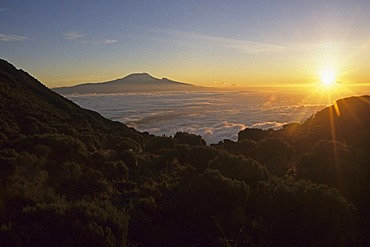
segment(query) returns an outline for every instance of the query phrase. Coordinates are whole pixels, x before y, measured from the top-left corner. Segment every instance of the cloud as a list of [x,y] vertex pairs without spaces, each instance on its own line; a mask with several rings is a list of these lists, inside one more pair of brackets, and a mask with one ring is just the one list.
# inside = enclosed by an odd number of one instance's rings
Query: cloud
[[238,39],[227,38],[218,36],[207,35],[196,33],[181,31],[177,31],[161,29],[151,31],[162,33],[164,33],[168,35],[173,36],[182,40],[192,40],[196,43],[204,42],[210,44],[221,46],[235,50],[239,52],[250,54],[270,53],[275,52],[279,52],[284,51],[291,48],[286,46],[267,43]]
[[273,128],[274,129],[279,128],[288,123],[282,122],[284,123],[278,122],[274,122],[268,121],[266,122],[262,122],[254,124],[250,127],[254,128],[258,128],[267,129]]
[[181,117],[177,117],[172,120],[160,120],[160,122],[167,122],[168,125],[161,124],[160,126],[156,125],[153,121],[151,124],[146,124],[143,126],[155,126],[146,128],[139,124],[140,120],[137,122],[125,123],[131,126],[140,131],[147,131],[152,134],[160,136],[162,135],[171,136],[175,135],[178,131],[191,133],[202,136],[203,139],[209,144],[213,143],[217,143],[225,139],[236,141],[238,137],[238,133],[243,130],[248,126],[242,123],[236,123],[225,121],[218,123],[211,123],[207,126],[200,122],[196,122],[190,123],[184,125]]
[[213,126],[202,129],[203,132],[197,134],[201,135],[206,141],[208,143],[216,143],[225,139],[236,141],[238,137],[238,133],[242,130],[243,130],[248,126],[242,123],[235,123],[227,121],[224,121],[219,124],[213,125]]
[[243,53],[253,54],[268,53],[275,52],[279,52],[287,49],[287,47],[276,45],[258,42],[256,42],[241,40],[225,38],[221,37],[212,36],[198,35],[200,34],[193,36],[196,38],[217,44],[223,46],[231,48]]
[[229,86],[229,83],[224,82],[220,81],[222,82],[218,81],[214,81],[213,84],[213,86],[218,87],[222,87]]
[[[121,122],[140,131],[147,131],[151,134],[173,136],[177,131],[187,132],[202,136],[208,144],[217,143],[225,139],[236,141],[240,131],[248,127],[267,129],[271,128],[276,129],[280,128],[286,123],[303,121],[326,105],[309,104],[301,100],[306,94],[306,90],[299,94],[279,91],[275,92],[271,91],[245,91],[243,92],[176,92],[148,93],[95,94],[66,96],[81,106],[89,109],[96,110],[104,116],[110,119]],[[272,100],[273,105],[269,104]]]
[[65,39],[70,40],[79,40],[82,44],[89,45],[94,45],[92,46],[100,45],[104,45],[116,43],[119,41],[115,39],[91,40],[85,39],[81,40],[81,39],[86,36],[83,34],[84,33],[71,31],[71,32],[62,33],[62,35]]
[[10,34],[1,34],[0,32],[0,41],[12,42],[13,41],[23,41],[29,38],[26,38],[28,37],[16,35]]
[[0,8],[0,12],[3,12],[8,10],[8,8]]
[[65,32],[67,33],[63,33],[62,35],[65,39],[70,40],[76,40],[82,38],[84,35],[82,33],[78,32]]
[[109,44],[118,42],[118,40],[110,39],[106,39],[102,42],[105,44]]
[[105,40],[94,41],[90,41],[84,40],[83,42],[84,44],[95,45],[93,46],[100,45],[104,45],[116,43],[119,41],[115,39],[103,39]]

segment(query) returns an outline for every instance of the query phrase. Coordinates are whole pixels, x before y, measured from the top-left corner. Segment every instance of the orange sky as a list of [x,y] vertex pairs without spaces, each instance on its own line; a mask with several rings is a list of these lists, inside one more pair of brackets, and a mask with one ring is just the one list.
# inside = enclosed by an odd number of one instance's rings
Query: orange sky
[[365,0],[343,1],[285,1],[281,0],[251,1],[142,1],[113,1],[109,4],[95,1],[68,1],[50,1],[26,2],[18,0],[6,0],[0,2],[0,49],[2,58],[29,72],[50,87],[73,85],[79,83],[108,81],[138,72],[146,72],[158,78],[166,77],[175,80],[205,86],[223,85],[232,86],[259,86],[314,83],[319,82],[323,70],[331,70],[335,72],[336,80],[343,83],[368,83],[370,63],[370,2]]

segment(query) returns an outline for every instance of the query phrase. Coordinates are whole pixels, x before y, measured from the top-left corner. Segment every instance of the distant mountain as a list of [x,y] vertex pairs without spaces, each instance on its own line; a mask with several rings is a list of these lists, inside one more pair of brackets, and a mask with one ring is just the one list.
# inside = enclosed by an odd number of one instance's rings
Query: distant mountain
[[195,90],[201,88],[191,84],[174,81],[166,78],[159,79],[152,76],[147,73],[135,73],[127,76],[123,78],[111,81],[98,83],[86,83],[73,86],[69,87],[65,87],[53,88],[54,91],[61,94],[86,93],[113,93],[136,92],[149,92],[172,91],[182,91]]

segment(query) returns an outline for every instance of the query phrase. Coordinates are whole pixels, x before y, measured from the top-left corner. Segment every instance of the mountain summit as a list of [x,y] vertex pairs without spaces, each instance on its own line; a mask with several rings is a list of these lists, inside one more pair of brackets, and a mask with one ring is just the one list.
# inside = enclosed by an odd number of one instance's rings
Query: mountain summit
[[134,73],[122,78],[111,81],[98,83],[86,83],[73,86],[69,87],[61,87],[52,89],[55,91],[62,94],[85,93],[114,93],[137,92],[149,92],[172,91],[180,91],[193,90],[199,88],[191,84],[174,81],[166,78],[159,79],[154,77],[147,73]]

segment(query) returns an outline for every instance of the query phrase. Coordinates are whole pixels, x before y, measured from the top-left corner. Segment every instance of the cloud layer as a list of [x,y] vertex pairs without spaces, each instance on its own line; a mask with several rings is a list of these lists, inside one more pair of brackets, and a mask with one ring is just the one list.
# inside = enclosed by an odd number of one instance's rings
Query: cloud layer
[[261,128],[265,129],[272,128],[276,129],[287,123],[294,122],[302,122],[326,105],[322,104],[308,104],[303,100],[305,95],[276,92],[254,92],[184,92],[140,94],[80,95],[67,95],[68,98],[85,108],[95,110],[110,119],[122,122],[141,131],[145,131],[157,135],[173,135],[178,131],[184,131],[200,135],[209,143],[216,143],[225,139],[237,140],[237,133],[247,127]]

